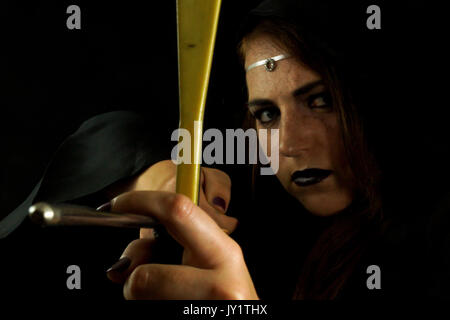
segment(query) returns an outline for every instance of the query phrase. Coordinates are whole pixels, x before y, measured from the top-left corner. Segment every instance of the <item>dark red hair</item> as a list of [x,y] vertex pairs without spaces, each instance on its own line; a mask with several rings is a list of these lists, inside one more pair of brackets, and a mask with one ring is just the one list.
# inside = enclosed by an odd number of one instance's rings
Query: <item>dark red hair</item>
[[[299,272],[299,277],[293,299],[335,299],[343,288],[364,253],[370,244],[380,233],[382,229],[383,218],[379,188],[380,172],[367,142],[360,113],[352,98],[351,90],[340,73],[332,58],[322,53],[304,40],[296,26],[277,18],[264,18],[244,35],[238,46],[238,51],[241,62],[244,67],[247,43],[254,37],[261,34],[269,35],[274,41],[302,63],[320,74],[332,97],[334,106],[338,117],[347,158],[351,168],[358,192],[353,202],[348,208],[332,217],[333,223],[322,233],[309,254],[303,267]],[[255,127],[255,121],[248,113],[243,127]]]

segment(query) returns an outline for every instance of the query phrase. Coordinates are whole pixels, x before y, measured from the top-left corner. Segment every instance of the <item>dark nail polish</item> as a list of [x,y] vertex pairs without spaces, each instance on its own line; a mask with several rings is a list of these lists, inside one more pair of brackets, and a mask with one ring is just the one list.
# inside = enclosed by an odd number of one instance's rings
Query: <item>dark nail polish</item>
[[225,212],[226,204],[226,203],[224,199],[220,197],[215,197],[213,200],[213,204],[220,206]]
[[131,263],[131,259],[130,259],[127,257],[123,257],[107,270],[106,272],[112,272],[110,271],[118,272],[122,272],[126,270],[129,266]]
[[97,211],[106,212],[111,210],[111,202],[106,202],[108,203],[105,203],[100,206],[95,210]]

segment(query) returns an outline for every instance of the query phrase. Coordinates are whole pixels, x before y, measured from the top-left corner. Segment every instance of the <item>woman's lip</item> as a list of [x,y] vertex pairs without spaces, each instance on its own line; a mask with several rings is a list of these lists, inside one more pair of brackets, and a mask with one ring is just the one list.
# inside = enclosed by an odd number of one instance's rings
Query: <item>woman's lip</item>
[[333,171],[323,169],[313,168],[309,168],[311,169],[307,169],[299,171],[295,171],[291,176],[291,180],[296,184],[303,187],[319,183],[320,182],[329,176],[332,172]]

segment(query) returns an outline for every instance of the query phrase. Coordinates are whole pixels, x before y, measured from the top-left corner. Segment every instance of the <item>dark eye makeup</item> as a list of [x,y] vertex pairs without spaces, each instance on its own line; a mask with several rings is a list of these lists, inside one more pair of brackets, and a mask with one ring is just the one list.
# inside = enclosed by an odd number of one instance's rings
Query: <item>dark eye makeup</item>
[[[276,120],[280,114],[279,108],[274,105],[265,103],[264,105],[248,107],[251,114],[258,122],[264,126],[268,126]],[[322,91],[317,93],[311,94],[305,98],[300,99],[307,104],[308,108],[319,111],[329,111],[332,107],[331,94],[327,91]]]

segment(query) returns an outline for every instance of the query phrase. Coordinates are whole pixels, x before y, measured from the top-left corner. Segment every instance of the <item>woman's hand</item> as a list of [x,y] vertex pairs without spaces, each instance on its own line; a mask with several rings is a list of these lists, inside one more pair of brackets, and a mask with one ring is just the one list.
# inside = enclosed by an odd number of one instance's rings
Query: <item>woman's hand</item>
[[202,209],[194,204],[188,197],[170,192],[152,191],[132,191],[119,196],[112,201],[112,212],[130,212],[152,216],[161,222],[173,238],[184,247],[183,261],[181,265],[147,264],[152,258],[152,248],[157,240],[152,237],[132,241],[121,256],[130,259],[128,268],[119,275],[113,272],[108,274],[111,280],[122,283],[126,278],[123,291],[126,299],[258,299],[255,289],[244,260],[240,246],[224,232],[212,218]]
[[[212,217],[220,227],[224,229],[229,233],[235,230],[237,223],[237,219],[225,215],[230,201],[231,191],[231,180],[227,174],[222,171],[215,169],[202,167],[201,172],[199,206]],[[131,191],[162,191],[175,192],[176,186],[176,165],[170,160],[164,160],[153,165],[132,180],[118,185],[114,185],[106,190],[108,196],[111,199],[120,194]],[[141,229],[141,237],[151,237],[153,233],[151,229]]]

